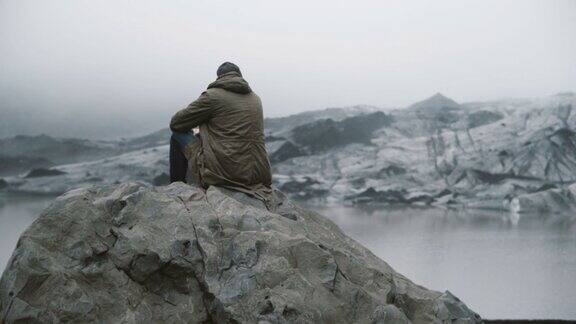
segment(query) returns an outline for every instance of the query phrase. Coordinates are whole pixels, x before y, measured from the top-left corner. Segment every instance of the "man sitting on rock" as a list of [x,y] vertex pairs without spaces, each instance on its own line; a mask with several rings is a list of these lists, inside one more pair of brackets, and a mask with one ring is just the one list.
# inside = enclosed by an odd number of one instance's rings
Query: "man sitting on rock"
[[[253,92],[248,84],[243,78],[239,67],[232,63],[226,62],[217,69],[217,80],[211,83],[198,99],[172,117],[170,127],[173,133],[170,144],[170,174],[171,182],[179,181],[197,184],[204,188],[213,185],[238,190],[265,200],[271,194],[271,174],[270,165],[264,143],[263,116],[261,99]],[[199,126],[199,133],[196,137],[191,130]]]

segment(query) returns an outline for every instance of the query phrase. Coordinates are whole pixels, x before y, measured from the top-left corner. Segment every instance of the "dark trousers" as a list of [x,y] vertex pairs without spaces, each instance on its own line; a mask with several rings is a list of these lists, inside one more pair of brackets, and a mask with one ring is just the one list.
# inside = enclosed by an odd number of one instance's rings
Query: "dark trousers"
[[173,132],[171,136],[170,143],[170,154],[169,158],[170,162],[170,183],[180,181],[186,183],[188,167],[188,161],[184,153],[185,149],[191,144],[198,140],[196,136],[191,132],[182,133],[178,132]]

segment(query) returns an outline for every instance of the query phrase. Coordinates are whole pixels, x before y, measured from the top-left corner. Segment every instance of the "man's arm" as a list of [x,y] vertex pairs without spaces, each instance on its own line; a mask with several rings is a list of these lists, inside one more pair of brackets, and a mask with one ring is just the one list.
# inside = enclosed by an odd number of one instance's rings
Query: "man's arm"
[[198,126],[211,118],[214,108],[210,101],[208,93],[206,91],[201,94],[199,98],[193,102],[187,107],[177,112],[172,118],[170,124],[170,129],[175,132],[189,132],[193,128]]

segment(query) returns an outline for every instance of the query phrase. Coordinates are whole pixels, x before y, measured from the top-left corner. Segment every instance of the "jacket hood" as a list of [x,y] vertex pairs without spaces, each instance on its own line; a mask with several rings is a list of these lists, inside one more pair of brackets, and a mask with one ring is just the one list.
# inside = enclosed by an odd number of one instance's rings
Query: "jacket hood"
[[212,82],[208,87],[208,89],[213,88],[219,88],[236,93],[243,94],[248,94],[252,91],[247,81],[243,79],[239,73],[235,72],[228,72],[218,77],[216,81]]

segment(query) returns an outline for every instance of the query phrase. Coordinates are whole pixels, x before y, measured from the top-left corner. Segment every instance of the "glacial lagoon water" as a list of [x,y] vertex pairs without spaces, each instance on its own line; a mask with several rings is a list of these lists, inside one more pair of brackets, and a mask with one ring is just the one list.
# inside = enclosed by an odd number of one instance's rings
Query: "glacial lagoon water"
[[0,271],[3,271],[15,247],[20,235],[36,218],[44,208],[48,206],[55,197],[41,196],[12,195],[0,193]]
[[[448,290],[456,295],[485,318],[521,318],[576,319],[576,228],[567,226],[562,217],[550,216],[538,216],[515,218],[506,213],[488,212],[458,212],[427,208],[393,208],[321,207],[315,206],[315,210],[335,221],[346,233],[369,248],[398,271],[417,283],[436,290]],[[0,268],[4,268],[20,235],[53,199],[48,197],[0,196]]]
[[398,271],[415,282],[429,288],[441,291],[449,290],[486,319],[576,319],[576,227],[570,228],[562,216],[538,215],[516,218],[506,212],[454,211],[426,208],[356,208],[334,207],[315,209],[336,222],[347,234],[363,244]]

